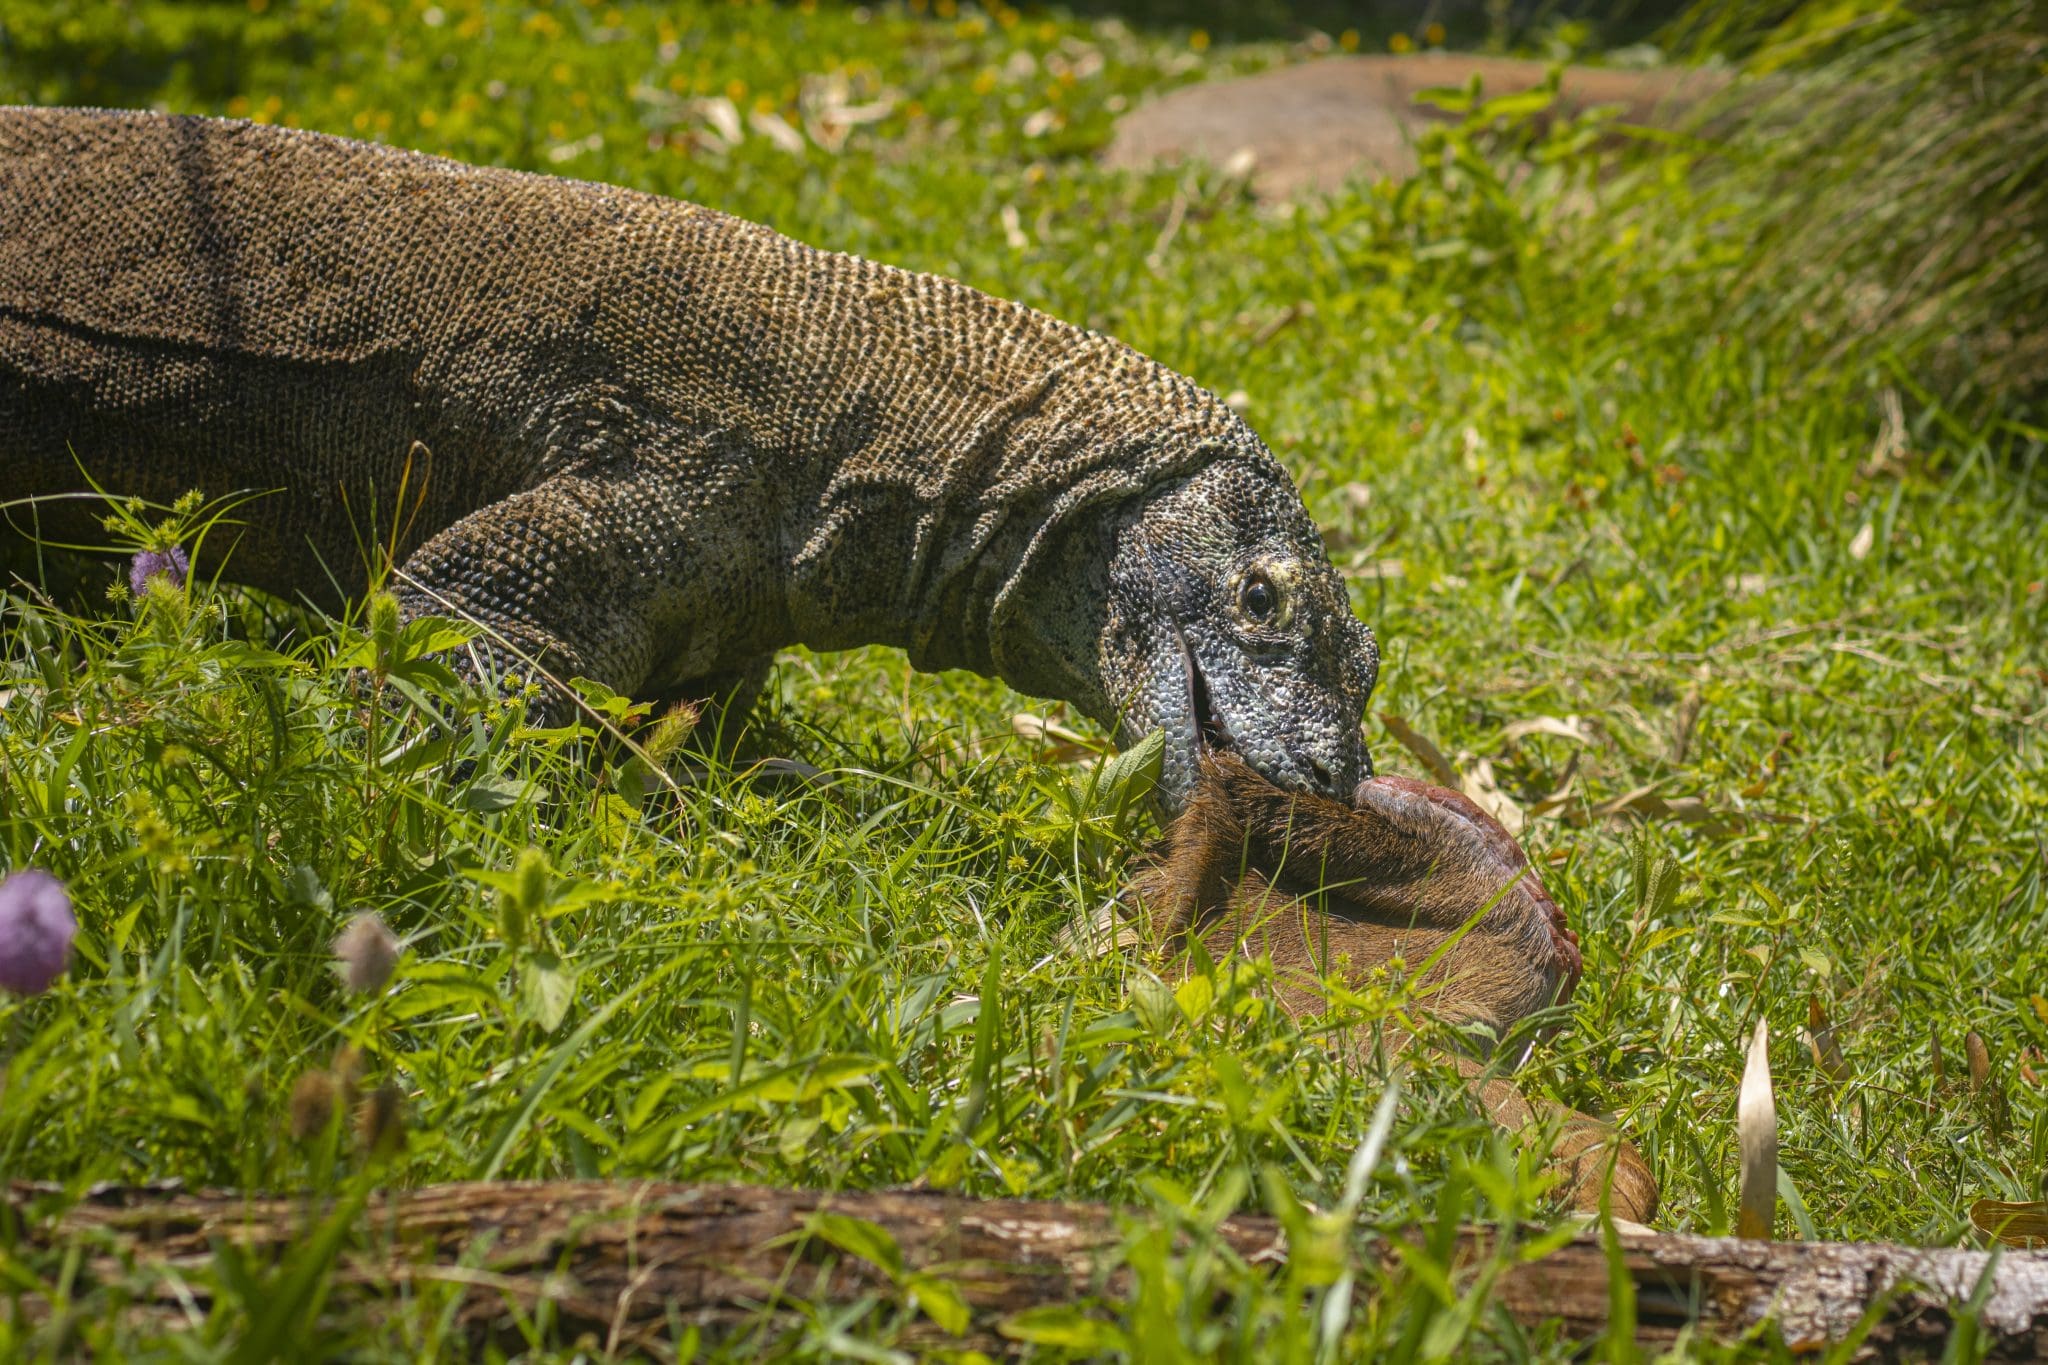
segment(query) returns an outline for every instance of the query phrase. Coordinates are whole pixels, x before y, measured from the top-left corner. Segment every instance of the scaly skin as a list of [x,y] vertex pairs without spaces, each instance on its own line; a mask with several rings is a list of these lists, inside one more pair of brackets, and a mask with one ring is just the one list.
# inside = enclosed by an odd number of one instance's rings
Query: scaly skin
[[761,675],[776,648],[896,645],[921,669],[964,667],[1073,704],[1129,740],[1162,726],[1170,739],[1162,793],[1177,808],[1207,737],[1288,787],[1345,796],[1370,769],[1359,726],[1378,660],[1288,476],[1261,441],[1213,395],[1119,343],[949,281],[813,249],[710,209],[622,189],[462,164],[312,133],[148,113],[0,108],[0,453],[16,532],[90,539],[80,465],[107,490],[165,502],[186,490],[262,490],[224,563],[229,578],[329,605],[364,588],[377,569],[363,545],[393,543],[404,611],[462,613],[489,627],[484,669],[523,672],[521,657],[637,695],[711,695]]

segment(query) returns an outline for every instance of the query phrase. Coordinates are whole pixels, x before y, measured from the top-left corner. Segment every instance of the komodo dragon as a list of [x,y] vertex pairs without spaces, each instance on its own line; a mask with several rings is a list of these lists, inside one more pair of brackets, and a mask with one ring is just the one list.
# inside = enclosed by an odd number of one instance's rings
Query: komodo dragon
[[522,672],[522,658],[635,695],[747,695],[778,647],[902,646],[918,669],[966,668],[1072,704],[1126,740],[1164,729],[1163,805],[1177,807],[1206,745],[1227,746],[1286,787],[1346,798],[1370,768],[1360,727],[1378,659],[1289,477],[1262,441],[1215,396],[1118,342],[945,279],[813,249],[760,226],[681,201],[249,123],[129,112],[0,107],[0,499],[17,534],[89,536],[95,520],[81,468],[107,490],[166,502],[188,488],[264,490],[220,571],[245,584],[328,603],[365,584],[364,523],[403,527],[395,589],[405,613],[460,612],[487,626],[485,672]]

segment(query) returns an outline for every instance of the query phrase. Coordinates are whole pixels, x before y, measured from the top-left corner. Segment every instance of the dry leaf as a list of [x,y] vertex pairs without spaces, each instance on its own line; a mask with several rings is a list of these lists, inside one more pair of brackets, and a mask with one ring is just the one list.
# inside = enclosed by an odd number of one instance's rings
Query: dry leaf
[[1749,1239],[1771,1240],[1777,1193],[1777,1119],[1768,1056],[1768,1022],[1758,1019],[1749,1048],[1739,1092],[1737,1122],[1741,1161],[1739,1217],[1736,1236]]
[[2048,1202],[2040,1201],[2011,1202],[1983,1199],[1974,1202],[1969,1209],[1970,1222],[1981,1232],[2011,1246],[2026,1247],[2037,1241],[2048,1241]]
[[1575,715],[1562,718],[1546,715],[1541,715],[1511,722],[1503,730],[1503,737],[1508,740],[1519,740],[1533,734],[1546,734],[1583,744],[1592,744],[1596,737],[1590,723]]
[[1571,798],[1576,781],[1579,754],[1575,752],[1569,756],[1563,777],[1553,790],[1539,799],[1528,808],[1528,814],[1532,817],[1547,816],[1563,808]]
[[748,123],[751,128],[783,151],[800,155],[805,149],[805,139],[799,131],[774,112],[756,110],[749,115]]
[[1379,718],[1388,732],[1426,767],[1435,781],[1441,785],[1456,788],[1459,784],[1458,775],[1449,762],[1435,745],[1408,725],[1404,718],[1394,713],[1380,712]]
[[1720,822],[1709,806],[1699,797],[1660,797],[1656,791],[1658,783],[1650,783],[1592,808],[1591,819],[1635,818],[1644,820],[1671,819],[1706,827],[1710,833],[1720,828]]
[[1045,745],[1045,750],[1038,755],[1040,761],[1048,763],[1070,763],[1091,757],[1098,751],[1083,735],[1055,721],[1029,713],[1017,713],[1012,716],[1011,723],[1014,733],[1029,741]]
[[1990,1061],[1987,1047],[1980,1035],[1973,1030],[1966,1034],[1965,1049],[1968,1066],[1970,1089],[1974,1092],[1981,1090],[1990,1078]]
[[812,142],[834,154],[842,149],[851,128],[882,120],[894,111],[898,95],[893,91],[884,91],[873,101],[860,104],[849,103],[853,88],[843,72],[804,76],[799,98],[805,130]]
[[1704,823],[1713,819],[1712,812],[1700,797],[1673,797],[1664,802],[1665,812],[1671,817],[1686,823]]
[[1866,521],[1853,538],[1848,547],[1848,553],[1853,560],[1861,561],[1867,557],[1874,543],[1875,532],[1873,523]]
[[1676,709],[1671,759],[1673,765],[1683,765],[1686,761],[1698,718],[1703,707],[1703,695],[1698,687],[1693,687],[1683,698]]
[[727,147],[736,146],[745,138],[738,111],[732,100],[723,96],[703,98],[695,102],[696,112],[701,115]]
[[1395,579],[1405,577],[1405,561],[1398,559],[1382,559],[1377,561],[1354,564],[1343,570],[1347,577],[1364,580]]
[[1972,1093],[1979,1096],[1986,1122],[1994,1137],[2002,1137],[2009,1121],[2009,1108],[2003,1085],[1994,1078],[1987,1045],[1978,1033],[1971,1031],[1966,1035],[1965,1046],[1969,1072],[1969,1087]]
[[1838,1085],[1851,1080],[1851,1073],[1827,1015],[1817,998],[1809,997],[1808,1041],[1816,1062],[1822,1072]]
[[1002,207],[999,217],[1005,234],[1006,243],[1012,250],[1024,250],[1030,246],[1030,241],[1021,228],[1021,220],[1018,210],[1014,205],[1007,204]]
[[1498,788],[1490,760],[1480,758],[1470,761],[1460,787],[1463,793],[1498,822],[1512,836],[1519,838],[1526,825],[1526,818],[1520,806]]
[[1628,815],[1652,818],[1664,815],[1667,809],[1663,800],[1656,795],[1656,782],[1635,789],[1594,807],[1592,815],[1596,820]]

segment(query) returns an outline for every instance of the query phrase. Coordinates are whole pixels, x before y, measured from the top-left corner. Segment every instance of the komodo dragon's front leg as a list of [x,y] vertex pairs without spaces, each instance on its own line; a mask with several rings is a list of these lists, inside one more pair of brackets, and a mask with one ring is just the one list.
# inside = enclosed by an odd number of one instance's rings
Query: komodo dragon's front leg
[[719,501],[714,525],[707,525],[704,505],[683,495],[690,483],[644,464],[621,470],[562,475],[470,513],[423,544],[397,568],[392,586],[406,616],[434,613],[462,618],[482,629],[469,648],[471,667],[488,679],[522,678],[542,685],[536,715],[547,724],[565,720],[571,703],[563,685],[572,678],[593,678],[624,694],[723,702],[759,683],[773,650],[757,642],[757,632],[773,623],[774,606],[761,590],[767,569],[734,550],[767,537],[742,500]]

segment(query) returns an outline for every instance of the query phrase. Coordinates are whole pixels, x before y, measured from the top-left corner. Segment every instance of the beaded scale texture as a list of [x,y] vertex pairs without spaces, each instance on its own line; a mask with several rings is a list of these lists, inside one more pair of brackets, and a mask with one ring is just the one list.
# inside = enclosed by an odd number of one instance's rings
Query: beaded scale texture
[[[1370,769],[1359,727],[1378,659],[1289,477],[1255,433],[1212,394],[1120,343],[949,280],[814,249],[715,210],[626,189],[488,168],[297,130],[151,113],[0,108],[0,449],[10,498],[81,491],[80,464],[106,490],[167,502],[186,490],[265,492],[241,511],[227,577],[328,605],[368,584],[366,545],[395,543],[403,610],[466,614],[493,632],[475,645],[486,672],[525,672],[520,656],[642,696],[748,695],[778,647],[902,646],[919,669],[966,668],[1075,705],[1128,740],[1165,729],[1164,798],[1177,806],[1205,744],[1226,744],[1276,782],[1346,798]],[[56,499],[11,512],[6,537],[91,538],[91,503]]]

